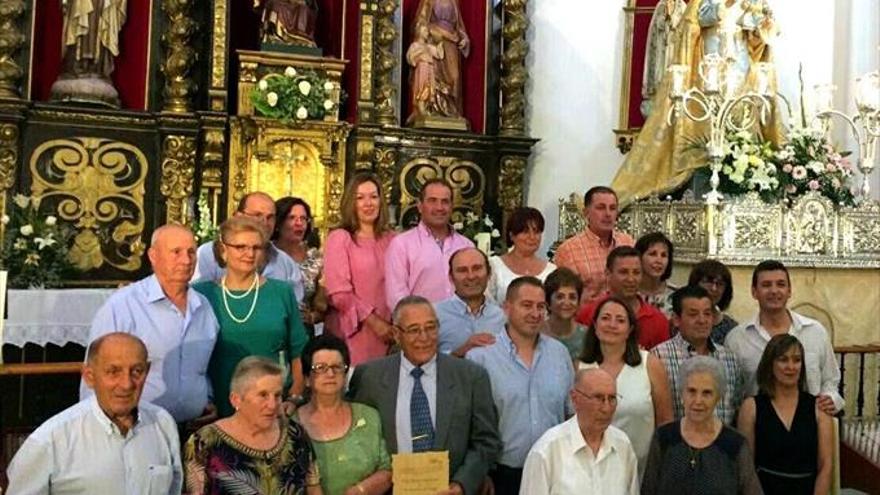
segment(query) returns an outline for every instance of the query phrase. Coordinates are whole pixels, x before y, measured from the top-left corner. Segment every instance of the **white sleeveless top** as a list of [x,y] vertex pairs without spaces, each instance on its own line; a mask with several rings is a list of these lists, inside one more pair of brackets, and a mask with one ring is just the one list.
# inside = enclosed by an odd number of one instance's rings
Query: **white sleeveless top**
[[[490,256],[489,261],[491,269],[491,274],[486,293],[488,297],[494,300],[499,304],[503,303],[506,298],[506,292],[509,285],[513,280],[522,276],[513,272],[503,261],[499,256]],[[557,269],[556,265],[548,261],[543,270],[535,277],[543,282],[549,274]]]
[[[616,378],[617,393],[620,397],[612,422],[614,426],[624,431],[629,438],[637,458],[640,478],[643,473],[651,442],[655,429],[655,421],[654,408],[651,393],[651,385],[647,369],[648,351],[640,350],[641,363],[634,367],[625,364]],[[597,363],[589,363],[579,362],[579,369],[589,369],[599,367]]]

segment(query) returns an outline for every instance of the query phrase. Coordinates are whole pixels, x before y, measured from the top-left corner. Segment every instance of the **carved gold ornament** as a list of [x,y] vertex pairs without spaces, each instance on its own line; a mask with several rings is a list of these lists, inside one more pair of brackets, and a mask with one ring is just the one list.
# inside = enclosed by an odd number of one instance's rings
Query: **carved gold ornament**
[[32,194],[53,207],[61,221],[71,224],[76,231],[69,253],[70,259],[77,268],[83,271],[99,268],[106,264],[125,271],[134,271],[140,268],[144,245],[141,237],[144,229],[144,193],[148,162],[143,152],[132,144],[96,137],[76,137],[68,139],[57,139],[44,142],[35,149],[28,164],[33,181]]
[[467,212],[472,212],[481,217],[486,181],[484,173],[476,163],[456,157],[439,156],[415,158],[403,165],[399,177],[399,184],[401,193],[400,202],[400,225],[406,227],[415,222],[417,215],[416,205],[421,188],[427,180],[435,178],[443,178],[453,187],[453,222],[461,220]]
[[180,135],[171,135],[165,137],[163,145],[163,159],[161,167],[161,177],[160,192],[166,199],[166,223],[186,224],[188,221],[187,202],[193,191],[193,184],[195,173],[196,149],[196,137]]

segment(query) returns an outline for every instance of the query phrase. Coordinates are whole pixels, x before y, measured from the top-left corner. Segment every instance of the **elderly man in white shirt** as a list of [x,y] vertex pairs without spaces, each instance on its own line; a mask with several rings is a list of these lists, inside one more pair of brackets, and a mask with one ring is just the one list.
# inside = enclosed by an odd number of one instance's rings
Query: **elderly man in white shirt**
[[838,391],[840,376],[839,366],[835,357],[829,334],[822,324],[788,309],[787,304],[791,296],[791,284],[788,270],[780,261],[766,259],[757,265],[752,276],[752,295],[759,305],[759,312],[752,320],[741,324],[732,330],[725,339],[725,347],[735,354],[742,371],[745,396],[757,395],[758,388],[755,376],[759,362],[769,340],[775,335],[788,333],[798,338],[805,350],[804,363],[807,379],[807,391],[817,397],[817,406],[831,416],[842,409],[845,403]]
[[12,460],[8,469],[9,486],[8,493],[17,495],[118,493],[135,494],[180,494],[182,489],[182,472],[179,442],[176,424],[168,412],[157,406],[139,401],[149,369],[146,346],[136,337],[125,333],[110,333],[99,338],[90,345],[82,377],[94,394],[48,420],[31,434]]
[[576,415],[565,422],[550,429],[534,444],[525,462],[520,495],[569,494],[597,493],[638,495],[639,491],[637,459],[626,433],[610,425],[618,400],[615,379],[603,370],[596,368],[578,371],[574,385],[570,393]]

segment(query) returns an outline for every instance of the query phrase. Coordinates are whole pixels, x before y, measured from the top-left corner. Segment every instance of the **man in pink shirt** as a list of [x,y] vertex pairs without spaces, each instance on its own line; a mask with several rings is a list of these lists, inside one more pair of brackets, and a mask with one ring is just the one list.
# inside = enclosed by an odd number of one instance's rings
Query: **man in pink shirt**
[[639,346],[645,349],[649,350],[670,338],[669,323],[664,314],[641,298],[638,293],[639,284],[642,276],[640,254],[635,248],[628,246],[621,246],[612,250],[607,259],[607,276],[609,291],[603,295],[581,307],[576,316],[576,321],[585,325],[592,325],[597,306],[607,298],[613,296],[621,299],[630,307],[636,318]]
[[604,186],[597,186],[588,190],[584,197],[584,214],[587,224],[585,231],[566,240],[557,249],[553,261],[559,267],[569,268],[580,276],[584,285],[581,301],[586,302],[595,298],[606,290],[606,279],[605,275],[606,259],[611,250],[619,246],[634,246],[634,241],[631,236],[615,229],[618,216],[618,200],[614,190]]
[[410,295],[422,296],[432,302],[437,302],[453,295],[453,287],[448,276],[449,258],[460,249],[474,246],[471,241],[454,231],[450,224],[453,201],[453,189],[444,179],[429,179],[422,188],[417,206],[421,219],[417,226],[395,237],[387,248],[385,261],[385,279],[388,307],[394,308],[399,300]]

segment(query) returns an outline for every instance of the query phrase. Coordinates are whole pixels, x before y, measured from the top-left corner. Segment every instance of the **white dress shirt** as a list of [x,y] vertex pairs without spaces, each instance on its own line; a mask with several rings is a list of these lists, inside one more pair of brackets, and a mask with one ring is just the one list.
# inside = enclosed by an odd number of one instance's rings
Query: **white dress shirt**
[[626,433],[610,425],[604,433],[601,445],[597,454],[587,445],[575,416],[565,422],[550,429],[535,443],[528,455],[524,467],[520,495],[559,495],[592,493],[614,495],[639,495],[639,486],[637,460]]
[[134,426],[124,435],[99,407],[94,395],[49,419],[28,437],[11,462],[8,469],[9,484],[8,493],[18,495],[45,494],[107,494],[116,493],[152,495],[180,494],[182,489],[182,471],[176,423],[164,409],[145,402],[138,405],[138,417]]
[[[792,323],[788,333],[800,341],[805,350],[804,363],[806,367],[807,391],[814,395],[827,395],[833,400],[836,410],[841,410],[844,406],[845,402],[838,392],[840,373],[828,333],[821,323],[789,310]],[[772,336],[760,324],[759,313],[752,320],[741,324],[732,330],[725,339],[724,347],[733,352],[738,360],[743,376],[743,384],[746,397],[756,395],[758,391],[756,372],[765,348]]]
[[[415,381],[410,372],[416,367],[401,352],[401,359],[395,416],[398,453],[412,453],[412,441],[410,407],[413,387]],[[420,379],[421,385],[427,397],[432,423],[436,433],[436,423],[437,361],[436,355],[421,367],[424,372]]]

